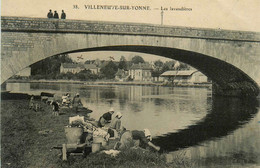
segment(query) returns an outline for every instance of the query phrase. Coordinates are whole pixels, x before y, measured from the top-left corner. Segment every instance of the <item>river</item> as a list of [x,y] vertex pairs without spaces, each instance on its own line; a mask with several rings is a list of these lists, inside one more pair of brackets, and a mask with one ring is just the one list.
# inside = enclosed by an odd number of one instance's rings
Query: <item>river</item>
[[211,91],[206,88],[164,87],[154,86],[106,85],[61,84],[48,83],[7,83],[6,89],[15,92],[35,93],[46,92],[54,93],[59,97],[68,92],[73,96],[78,92],[84,105],[93,110],[91,117],[97,119],[111,107],[123,114],[122,121],[123,126],[130,130],[135,129],[141,130],[146,128],[150,129],[154,138],[153,142],[161,146],[164,151],[170,152],[178,150],[186,150],[186,154],[193,158],[202,157],[217,157],[242,155],[242,157],[247,157],[259,163],[260,140],[260,129],[259,100],[253,99],[242,100],[237,98],[224,98],[212,96]]

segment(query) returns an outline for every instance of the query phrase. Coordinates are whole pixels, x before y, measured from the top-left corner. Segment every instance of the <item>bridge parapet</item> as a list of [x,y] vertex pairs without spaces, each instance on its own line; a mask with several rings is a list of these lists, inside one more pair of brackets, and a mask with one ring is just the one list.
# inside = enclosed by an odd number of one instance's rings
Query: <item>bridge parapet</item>
[[41,18],[35,18],[15,17],[1,16],[1,27],[2,31],[8,31],[35,32],[39,32],[72,33],[89,33],[112,34],[145,35],[154,36],[177,37],[187,38],[210,39],[222,40],[243,41],[260,42],[260,33],[258,32],[235,31],[231,30],[211,29],[184,27],[165,26],[148,24],[130,23],[112,22],[94,21],[72,20],[49,19]]

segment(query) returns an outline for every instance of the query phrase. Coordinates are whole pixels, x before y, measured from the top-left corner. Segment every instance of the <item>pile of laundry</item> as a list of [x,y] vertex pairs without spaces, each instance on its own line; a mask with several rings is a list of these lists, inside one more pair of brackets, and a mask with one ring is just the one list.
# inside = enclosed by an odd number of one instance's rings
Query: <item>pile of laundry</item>
[[96,128],[93,132],[93,138],[100,137],[104,138],[107,142],[108,141],[110,136],[108,132],[109,131],[101,128]]
[[[105,140],[106,141],[108,141],[110,134],[108,133],[108,129],[102,128],[97,127],[92,121],[86,120],[85,121],[84,116],[82,116],[76,115],[78,116],[70,117],[69,118],[69,123],[68,127],[78,127],[83,128],[84,132],[87,133],[88,133],[88,140],[96,138],[101,138]],[[91,137],[91,138],[89,137],[90,135]]]

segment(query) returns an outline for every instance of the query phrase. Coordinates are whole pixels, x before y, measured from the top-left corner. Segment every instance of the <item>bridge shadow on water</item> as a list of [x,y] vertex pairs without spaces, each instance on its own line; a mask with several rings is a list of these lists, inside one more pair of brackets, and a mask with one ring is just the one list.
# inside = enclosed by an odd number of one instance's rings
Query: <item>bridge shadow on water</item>
[[217,140],[219,138],[232,134],[233,131],[239,128],[243,127],[243,125],[249,122],[256,114],[258,110],[259,104],[258,100],[254,99],[244,99],[244,100],[237,98],[233,98],[213,97],[212,105],[211,109],[205,117],[194,125],[190,125],[185,129],[173,133],[169,133],[165,135],[156,137],[153,140],[153,142],[161,147],[161,151],[168,152],[197,145],[205,141],[213,140]]

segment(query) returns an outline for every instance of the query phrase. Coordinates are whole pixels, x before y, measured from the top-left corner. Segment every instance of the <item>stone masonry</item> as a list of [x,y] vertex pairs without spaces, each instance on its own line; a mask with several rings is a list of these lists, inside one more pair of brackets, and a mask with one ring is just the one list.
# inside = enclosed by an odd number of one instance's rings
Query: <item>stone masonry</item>
[[102,22],[71,20],[57,20],[37,18],[3,17],[1,19],[2,32],[1,35],[1,84],[13,75],[32,64],[48,57],[63,53],[68,53],[82,51],[98,51],[102,50],[117,51],[125,51],[140,52],[162,56],[182,61],[195,67],[213,80],[217,89],[215,93],[231,95],[247,95],[255,95],[259,94],[260,75],[260,59],[259,55],[260,51],[260,33],[256,32],[248,32],[212,29],[205,29],[182,27],[175,27],[145,24],[127,23]]

